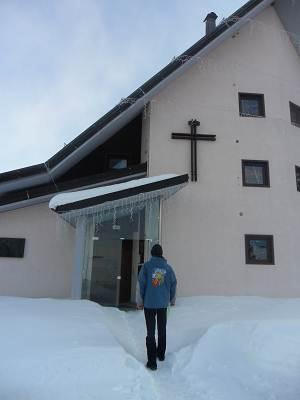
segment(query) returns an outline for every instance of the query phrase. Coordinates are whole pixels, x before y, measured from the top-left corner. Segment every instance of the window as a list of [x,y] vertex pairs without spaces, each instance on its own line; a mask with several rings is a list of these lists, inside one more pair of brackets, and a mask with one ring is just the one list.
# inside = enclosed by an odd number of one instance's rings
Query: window
[[240,116],[245,117],[265,117],[265,112],[264,95],[262,94],[240,93],[239,94],[239,108]]
[[24,253],[25,239],[13,238],[0,238],[0,257],[9,257],[20,258],[24,257]]
[[242,168],[243,182],[243,186],[258,187],[270,187],[269,172],[269,168],[268,161],[245,160],[242,160]]
[[299,191],[300,193],[300,168],[299,166],[295,166],[296,179],[297,191]]
[[128,167],[128,161],[127,157],[114,155],[108,157],[108,168],[111,169],[124,169]]
[[273,235],[245,235],[245,248],[246,264],[261,264],[274,265],[274,254]]
[[294,125],[298,127],[300,127],[300,107],[295,104],[291,102],[290,101],[290,105],[291,123]]

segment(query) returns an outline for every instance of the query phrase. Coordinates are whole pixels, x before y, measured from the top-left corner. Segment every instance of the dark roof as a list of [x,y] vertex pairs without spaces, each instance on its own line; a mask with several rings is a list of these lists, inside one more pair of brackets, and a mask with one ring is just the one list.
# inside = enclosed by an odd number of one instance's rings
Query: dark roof
[[53,182],[28,189],[24,189],[3,194],[0,197],[0,207],[12,203],[16,203],[42,197],[52,194],[54,195],[63,191],[73,190],[97,184],[102,184],[109,185],[111,181],[122,180],[122,182],[129,181],[135,178],[136,174],[142,174],[146,175],[147,169],[147,163],[146,163],[119,170],[114,170],[82,178],[76,179],[61,183],[53,183]]
[[0,183],[8,181],[14,179],[19,179],[30,176],[37,175],[47,172],[47,168],[45,164],[45,163],[35,165],[19,169],[17,169],[6,172],[0,174]]
[[58,206],[54,210],[55,212],[60,213],[64,213],[70,211],[77,210],[98,205],[109,202],[121,199],[138,195],[142,193],[145,193],[183,184],[188,182],[189,178],[187,174],[182,175],[170,178],[155,182],[145,184],[131,188],[126,189],[110,193],[95,197],[88,198],[70,203]]
[[[59,151],[45,163],[47,167],[51,169],[61,162],[65,158],[78,148],[118,116],[125,111],[136,101],[141,98],[175,71],[179,68],[192,57],[207,46],[218,37],[238,22],[239,18],[243,17],[254,8],[265,0],[250,0],[228,18],[217,26],[215,30],[201,39],[152,77],[126,98],[84,131],[68,144]],[[0,182],[24,176],[34,175],[40,167],[40,172],[42,172],[41,163],[39,165],[13,171],[4,174],[0,174]]]

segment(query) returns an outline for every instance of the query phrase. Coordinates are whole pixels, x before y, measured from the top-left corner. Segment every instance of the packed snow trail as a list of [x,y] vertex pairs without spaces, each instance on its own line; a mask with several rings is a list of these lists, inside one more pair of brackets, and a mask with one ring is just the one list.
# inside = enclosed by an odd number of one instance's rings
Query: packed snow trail
[[[143,313],[131,311],[126,312],[115,309],[106,309],[104,312],[107,318],[107,323],[110,330],[116,339],[125,350],[139,361],[145,369],[146,358],[145,337],[146,334]],[[178,370],[174,375],[173,370],[176,359],[176,354],[168,353],[164,362],[158,362],[158,371],[152,371],[146,370],[151,378],[153,391],[156,395],[155,399],[162,400],[169,398],[176,400],[195,399],[194,394],[192,390],[188,390],[189,384]],[[185,361],[188,362],[189,355]]]

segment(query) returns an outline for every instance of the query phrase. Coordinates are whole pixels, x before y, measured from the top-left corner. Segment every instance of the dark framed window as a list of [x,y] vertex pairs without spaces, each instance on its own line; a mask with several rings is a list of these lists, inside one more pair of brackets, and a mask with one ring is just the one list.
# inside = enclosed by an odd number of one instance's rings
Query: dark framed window
[[128,166],[128,157],[123,155],[109,155],[108,158],[108,168],[111,169],[117,170],[122,169],[126,169]]
[[245,117],[265,117],[265,107],[264,96],[263,94],[243,93],[239,93],[239,110],[240,116]]
[[300,128],[300,106],[297,105],[291,102],[290,101],[290,105],[291,123],[294,125]]
[[0,238],[0,257],[22,258],[24,257],[24,255],[25,239],[21,238]]
[[269,170],[269,165],[268,161],[250,160],[242,160],[242,166],[243,186],[258,187],[270,187]]
[[245,252],[246,264],[257,264],[274,265],[275,262],[274,257],[274,246],[273,235],[251,235],[246,234],[245,237]]
[[299,191],[300,193],[300,168],[299,166],[295,166],[296,181],[297,191]]

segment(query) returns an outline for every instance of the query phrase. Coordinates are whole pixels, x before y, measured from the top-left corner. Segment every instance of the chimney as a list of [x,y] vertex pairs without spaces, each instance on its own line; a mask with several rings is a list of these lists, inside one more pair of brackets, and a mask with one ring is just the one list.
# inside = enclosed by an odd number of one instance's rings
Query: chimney
[[208,35],[212,33],[216,28],[216,19],[219,17],[213,12],[212,12],[208,14],[205,19],[204,22],[206,22],[206,35]]

